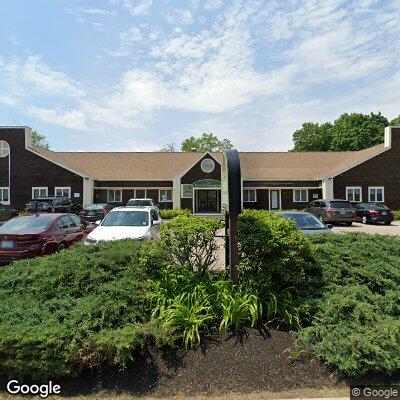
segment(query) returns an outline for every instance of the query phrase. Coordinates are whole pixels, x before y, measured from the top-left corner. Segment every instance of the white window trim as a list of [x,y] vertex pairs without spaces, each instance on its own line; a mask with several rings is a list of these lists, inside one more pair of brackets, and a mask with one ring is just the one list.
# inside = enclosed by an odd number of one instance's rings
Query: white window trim
[[[257,190],[255,189],[244,188],[242,193],[243,199],[243,203],[256,203],[257,201]],[[246,200],[245,202],[244,197],[244,192],[247,191],[254,191],[254,200]],[[248,198],[250,197],[249,195]]]
[[56,191],[59,190],[63,190],[61,191],[68,190],[69,194],[69,195],[66,197],[71,198],[71,187],[55,187],[54,190],[54,194],[56,197]]
[[159,189],[159,202],[165,203],[164,202],[161,197],[161,192],[164,191],[171,191],[171,200],[167,200],[166,203],[167,203],[173,202],[173,189],[167,188],[163,189]]
[[359,201],[353,200],[350,201],[356,202],[362,202],[362,187],[360,186],[346,186],[345,190],[346,192],[346,200],[349,201],[348,194],[348,189],[355,190],[355,189],[359,189],[360,191],[360,199]]
[[[107,202],[118,203],[122,203],[122,190],[120,189],[107,189]],[[109,194],[112,190],[112,192],[119,192],[118,191],[120,192],[120,201],[116,201],[115,198],[115,193],[114,194],[113,199],[114,197],[114,200],[110,200],[109,195]]]
[[0,201],[0,204],[6,205],[10,205],[10,187],[0,187],[0,190],[7,189],[8,191],[8,201]]
[[40,190],[38,191],[45,190],[46,192],[45,198],[46,197],[48,196],[48,187],[32,187],[32,197],[30,198],[34,199],[34,190]]
[[[368,189],[368,201],[371,202],[384,203],[385,201],[385,193],[384,186],[369,186]],[[381,189],[382,191],[382,199],[381,201],[375,200],[371,200],[371,189],[376,189],[374,190]]]
[[144,195],[143,199],[147,198],[147,189],[143,188],[136,188],[134,191],[134,198],[138,198],[137,195],[137,191],[139,190],[144,191]]
[[[309,194],[308,189],[302,188],[295,188],[297,189],[293,189],[293,202],[296,203],[308,203],[309,201]],[[306,200],[301,200],[301,193],[300,196],[300,200],[296,200],[295,192],[298,191],[300,191],[298,192],[305,191],[306,193]]]

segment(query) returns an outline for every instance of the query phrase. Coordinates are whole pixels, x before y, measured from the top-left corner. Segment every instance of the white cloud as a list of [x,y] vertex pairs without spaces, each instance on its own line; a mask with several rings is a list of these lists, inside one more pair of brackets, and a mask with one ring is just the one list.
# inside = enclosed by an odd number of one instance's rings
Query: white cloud
[[171,24],[176,25],[189,25],[193,23],[194,22],[194,18],[192,13],[190,10],[178,9],[173,9],[175,10],[171,10],[165,15],[165,19]]
[[142,0],[138,2],[133,0],[124,0],[123,3],[124,7],[133,15],[137,16],[144,15],[148,13],[150,8],[152,5],[152,0]]
[[98,15],[105,16],[110,15],[114,15],[117,13],[113,10],[109,10],[97,8],[82,7],[78,8],[78,10],[79,13],[94,15]]
[[[223,5],[221,1],[191,2],[191,10],[169,9],[169,4],[160,14],[162,20],[166,18],[173,26],[147,20],[152,1],[113,0],[113,4],[129,10],[130,28],[118,33],[119,47],[107,50],[110,55],[127,56],[125,65],[119,58],[119,74],[113,77],[115,83],[107,87],[100,84],[95,92],[85,89],[85,85],[71,78],[67,74],[49,66],[40,57],[31,56],[24,60],[0,61],[0,102],[11,105],[17,102],[29,115],[46,122],[71,128],[114,132],[117,138],[120,129],[132,133],[132,145],[137,146],[134,132],[148,132],[159,123],[158,131],[167,129],[159,116],[164,114],[174,133],[182,118],[181,130],[184,136],[209,130],[223,137],[230,137],[243,149],[280,149],[290,147],[290,134],[305,121],[333,119],[343,112],[361,111],[366,112],[381,110],[394,116],[400,108],[397,94],[400,89],[399,67],[400,9],[394,2],[385,7],[373,0],[295,0],[288,2],[275,2],[234,0]],[[201,16],[207,16],[207,23],[200,26],[197,22]],[[158,3],[153,12],[161,12]],[[102,15],[93,11],[85,15]],[[150,148],[158,148],[152,141]],[[140,16],[140,22],[131,16]],[[107,19],[101,22],[107,28]],[[34,103],[40,98],[40,107]]]
[[223,4],[223,0],[208,0],[203,3],[203,8],[206,10],[210,11],[214,11],[221,7]]
[[75,110],[64,112],[46,108],[31,107],[27,109],[27,114],[38,119],[51,124],[60,125],[71,129],[84,130],[90,129],[87,125],[85,116],[81,110]]

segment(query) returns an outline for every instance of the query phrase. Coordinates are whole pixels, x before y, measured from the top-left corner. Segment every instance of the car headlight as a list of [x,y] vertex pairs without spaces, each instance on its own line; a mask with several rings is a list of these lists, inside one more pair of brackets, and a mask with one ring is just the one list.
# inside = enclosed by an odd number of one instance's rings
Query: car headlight
[[86,244],[93,244],[97,243],[97,240],[89,237],[87,237],[85,241]]

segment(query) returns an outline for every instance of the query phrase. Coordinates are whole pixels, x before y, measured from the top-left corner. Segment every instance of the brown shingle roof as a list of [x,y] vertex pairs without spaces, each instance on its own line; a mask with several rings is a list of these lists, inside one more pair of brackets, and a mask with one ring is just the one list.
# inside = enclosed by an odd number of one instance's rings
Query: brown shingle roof
[[[70,169],[98,180],[134,180],[138,181],[171,180],[177,175],[187,170],[199,160],[203,155],[199,153],[187,152],[55,152],[34,146],[32,150],[46,158]],[[240,152],[242,178],[254,180],[317,180],[362,162],[384,150],[384,145],[380,144],[371,148],[354,152]],[[213,157],[221,164],[222,158],[222,153],[212,153]]]

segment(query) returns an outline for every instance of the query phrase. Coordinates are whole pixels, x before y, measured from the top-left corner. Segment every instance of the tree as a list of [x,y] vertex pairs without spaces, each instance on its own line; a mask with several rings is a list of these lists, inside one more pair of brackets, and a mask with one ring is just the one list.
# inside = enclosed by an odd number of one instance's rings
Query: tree
[[293,135],[293,141],[295,145],[292,151],[298,152],[305,151],[329,151],[331,147],[332,137],[332,124],[328,122],[321,125],[317,123],[307,122],[303,124],[301,129],[295,131]]
[[[327,122],[320,125],[318,123],[308,122],[303,124],[301,129],[297,130],[293,133],[294,147],[292,151],[355,151],[367,148],[383,142],[384,138],[384,128],[389,125],[388,119],[379,112],[378,114],[345,113],[335,120],[333,124]],[[391,122],[391,124],[400,123],[400,116]]]
[[400,114],[399,116],[390,121],[390,125],[393,126],[400,126]]
[[47,149],[50,149],[50,145],[49,144],[46,140],[46,137],[34,129],[32,129],[32,143],[33,145]]
[[334,122],[333,129],[333,133],[331,149],[333,151],[354,151],[364,149],[378,144],[384,142],[384,128],[389,125],[388,119],[379,113],[377,114],[366,115],[359,113],[343,114]]
[[176,151],[175,144],[175,143],[171,142],[173,143],[169,143],[165,145],[162,149],[159,150],[162,152],[174,152]]
[[192,151],[197,152],[217,152],[222,151],[233,148],[232,142],[228,139],[223,139],[221,140],[216,136],[211,133],[203,133],[201,137],[197,138],[193,137],[193,136],[184,140],[181,145],[181,151],[188,152]]

